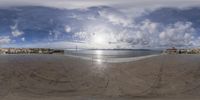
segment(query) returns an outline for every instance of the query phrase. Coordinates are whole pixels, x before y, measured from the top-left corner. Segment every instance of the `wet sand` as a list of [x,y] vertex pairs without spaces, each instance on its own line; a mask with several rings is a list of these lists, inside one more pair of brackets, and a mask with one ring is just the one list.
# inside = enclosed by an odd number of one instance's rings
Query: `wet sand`
[[138,61],[119,63],[108,63],[94,62],[92,61],[58,55],[0,55],[0,96],[1,100],[170,100],[192,100],[200,100],[200,55],[163,55],[150,58],[143,59]]

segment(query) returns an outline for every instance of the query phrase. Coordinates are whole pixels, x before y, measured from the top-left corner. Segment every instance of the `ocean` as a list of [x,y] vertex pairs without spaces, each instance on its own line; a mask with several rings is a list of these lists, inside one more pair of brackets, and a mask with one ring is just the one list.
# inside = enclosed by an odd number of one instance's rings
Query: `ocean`
[[118,50],[105,50],[97,49],[93,49],[91,50],[65,50],[65,55],[77,56],[82,57],[88,57],[92,58],[90,57],[97,58],[129,58],[138,57],[152,55],[160,54],[162,52],[159,50],[152,50],[140,49],[136,49],[120,50],[122,49]]

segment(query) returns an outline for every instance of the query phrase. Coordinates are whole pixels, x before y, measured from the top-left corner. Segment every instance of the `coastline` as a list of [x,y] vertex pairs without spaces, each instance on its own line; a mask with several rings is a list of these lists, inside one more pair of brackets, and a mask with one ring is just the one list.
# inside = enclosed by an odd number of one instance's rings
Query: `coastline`
[[149,55],[136,57],[122,58],[100,58],[86,57],[81,56],[69,55],[65,54],[64,56],[76,58],[87,60],[92,61],[104,63],[118,63],[129,62],[136,61],[144,59],[158,56],[162,55],[163,54],[159,54]]

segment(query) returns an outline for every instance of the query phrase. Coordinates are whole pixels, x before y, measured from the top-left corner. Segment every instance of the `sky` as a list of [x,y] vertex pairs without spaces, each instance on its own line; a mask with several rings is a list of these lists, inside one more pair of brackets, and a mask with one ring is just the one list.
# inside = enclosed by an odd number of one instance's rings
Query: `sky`
[[57,48],[77,48],[75,47],[90,49],[158,49],[174,47],[183,48],[192,48],[200,46],[200,0],[0,0],[0,47],[22,47]]

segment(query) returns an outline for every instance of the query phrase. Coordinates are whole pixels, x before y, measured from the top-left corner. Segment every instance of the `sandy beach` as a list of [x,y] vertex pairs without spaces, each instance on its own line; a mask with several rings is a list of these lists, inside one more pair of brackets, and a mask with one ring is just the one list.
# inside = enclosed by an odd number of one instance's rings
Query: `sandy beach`
[[100,63],[82,59],[78,58],[71,57],[59,55],[0,55],[0,96],[1,100],[173,100],[200,100],[200,55],[163,55],[151,57],[143,59],[137,61],[116,63]]

